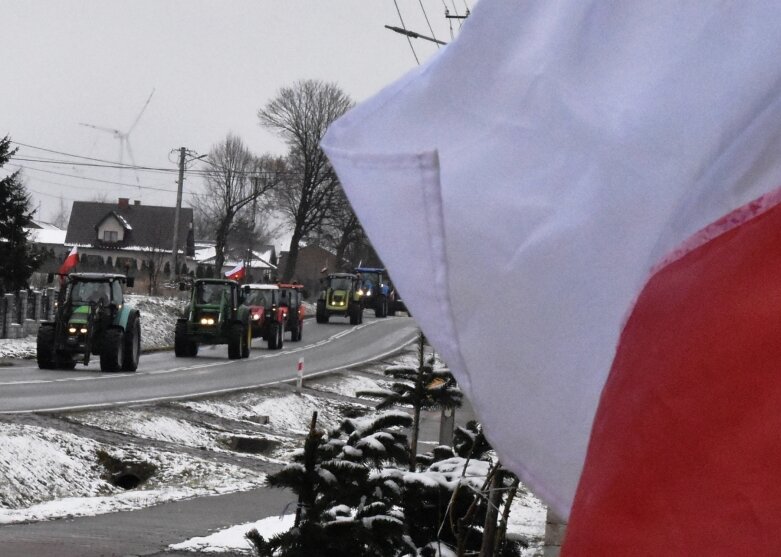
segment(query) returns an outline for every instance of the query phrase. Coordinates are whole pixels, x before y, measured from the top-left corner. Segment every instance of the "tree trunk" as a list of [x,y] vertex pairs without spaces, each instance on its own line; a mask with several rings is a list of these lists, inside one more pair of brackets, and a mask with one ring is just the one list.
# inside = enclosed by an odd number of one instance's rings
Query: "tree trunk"
[[508,494],[504,504],[502,515],[500,520],[496,537],[496,542],[494,546],[494,552],[499,556],[506,537],[507,527],[513,501],[515,497],[520,483],[519,479],[516,476],[513,480],[511,485],[508,490]]
[[494,474],[492,479],[488,486],[489,492],[487,500],[487,506],[483,532],[483,538],[479,557],[493,557],[497,530],[498,507],[501,502],[502,493],[500,489],[501,485],[501,474],[497,472]]
[[281,282],[290,282],[295,272],[298,254],[299,250],[300,234],[299,230],[295,230],[290,243],[287,260],[286,261],[285,268],[282,275]]
[[215,240],[215,278],[224,278],[222,270],[225,258],[225,248],[227,241],[227,234],[229,227],[229,223],[223,222],[223,225],[218,228]]
[[410,451],[410,459],[409,468],[411,472],[415,472],[416,468],[417,450],[420,422],[421,406],[424,388],[423,381],[423,371],[425,360],[424,350],[425,344],[425,338],[422,332],[419,335],[418,345],[419,355],[418,353],[419,361],[418,371],[415,383],[415,387],[416,399],[413,406],[414,411],[413,418],[413,425],[411,434]]

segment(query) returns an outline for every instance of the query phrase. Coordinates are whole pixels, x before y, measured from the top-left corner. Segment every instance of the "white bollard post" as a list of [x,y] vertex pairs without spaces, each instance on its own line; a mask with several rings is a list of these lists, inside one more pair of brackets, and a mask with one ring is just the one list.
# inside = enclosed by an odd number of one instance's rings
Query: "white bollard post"
[[304,358],[302,357],[298,359],[297,370],[296,392],[299,394],[301,393],[303,380],[304,362]]

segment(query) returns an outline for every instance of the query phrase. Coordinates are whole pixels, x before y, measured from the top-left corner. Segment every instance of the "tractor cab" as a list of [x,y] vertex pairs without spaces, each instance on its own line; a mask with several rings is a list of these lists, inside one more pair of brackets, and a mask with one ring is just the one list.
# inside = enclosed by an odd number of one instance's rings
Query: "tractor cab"
[[356,274],[348,273],[333,273],[321,279],[322,288],[317,301],[316,319],[318,323],[327,323],[331,315],[339,315],[350,318],[350,324],[355,325],[362,322],[363,308],[362,292],[360,279]]
[[244,303],[249,309],[252,338],[260,337],[268,342],[268,349],[281,349],[283,345],[283,338],[288,316],[288,308],[281,303],[281,293],[278,285],[268,284],[247,284],[242,287],[244,298]]
[[140,314],[124,302],[123,285],[133,286],[133,279],[120,274],[94,273],[72,273],[65,276],[58,295],[57,308],[54,321],[44,323],[39,327],[37,352],[38,364],[43,369],[63,368],[72,369],[78,361],[88,366],[91,355],[100,355],[101,371],[135,371],[138,365],[140,350]]
[[296,283],[278,283],[280,294],[280,304],[287,308],[288,318],[285,331],[291,331],[291,341],[301,341],[305,314],[305,308],[303,302],[303,285]]

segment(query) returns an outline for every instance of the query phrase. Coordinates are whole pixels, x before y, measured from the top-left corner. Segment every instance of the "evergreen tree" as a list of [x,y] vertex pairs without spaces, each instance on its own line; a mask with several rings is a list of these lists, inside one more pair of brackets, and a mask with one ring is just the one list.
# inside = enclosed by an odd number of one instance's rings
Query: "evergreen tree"
[[[26,228],[31,224],[34,212],[30,208],[30,198],[20,178],[18,170],[0,180],[0,290],[7,292],[26,287],[33,272],[39,267],[45,256],[45,251],[29,243]],[[0,140],[0,169],[4,166],[17,151],[10,146],[11,140],[6,136]]]
[[268,486],[289,488],[300,497],[294,528],[267,540],[253,530],[247,535],[260,556],[313,557],[343,556],[394,557],[405,551],[415,550],[406,537],[404,515],[398,508],[401,498],[401,485],[398,468],[392,474],[382,474],[383,466],[405,461],[408,455],[406,439],[401,430],[411,425],[411,419],[405,412],[390,412],[368,417],[345,420],[339,429],[326,433],[315,428],[316,412],[303,449],[294,455],[294,462],[267,478]]
[[420,332],[418,343],[418,366],[392,366],[385,369],[383,373],[397,380],[389,390],[359,391],[356,396],[381,399],[376,407],[379,411],[393,406],[410,405],[413,410],[413,423],[411,432],[409,470],[415,472],[417,464],[417,450],[421,410],[449,408],[453,409],[461,406],[463,395],[450,371],[446,369],[435,369],[433,356],[427,361],[425,357],[425,336]]

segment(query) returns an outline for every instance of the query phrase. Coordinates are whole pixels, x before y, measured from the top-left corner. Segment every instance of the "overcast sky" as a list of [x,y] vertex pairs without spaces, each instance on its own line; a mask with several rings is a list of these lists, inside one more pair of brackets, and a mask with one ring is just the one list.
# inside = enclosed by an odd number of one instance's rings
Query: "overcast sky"
[[[312,78],[336,83],[357,102],[367,98],[417,65],[407,38],[384,28],[384,24],[401,27],[399,11],[407,28],[430,36],[428,20],[438,40],[450,41],[452,29],[457,37],[459,21],[445,18],[446,6],[452,15],[473,8],[475,0],[267,0],[241,1],[96,0],[88,2],[61,0],[0,0],[0,50],[3,54],[0,78],[0,135],[9,134],[14,141],[39,148],[110,161],[120,161],[120,141],[113,133],[81,125],[85,124],[127,132],[152,94],[147,106],[128,138],[136,164],[147,167],[170,168],[171,172],[131,171],[39,162],[17,162],[26,166],[24,178],[42,220],[51,220],[62,200],[69,207],[73,200],[89,200],[104,194],[110,201],[122,196],[157,205],[175,205],[177,157],[170,152],[183,146],[202,155],[232,131],[256,154],[286,152],[282,141],[258,125],[257,111],[284,86]],[[90,162],[22,146],[17,157]],[[421,63],[438,52],[432,42],[412,39],[415,54]],[[184,204],[201,185],[195,174],[185,181]],[[126,150],[121,156],[124,163],[131,162]],[[127,186],[97,181],[121,182]]]

